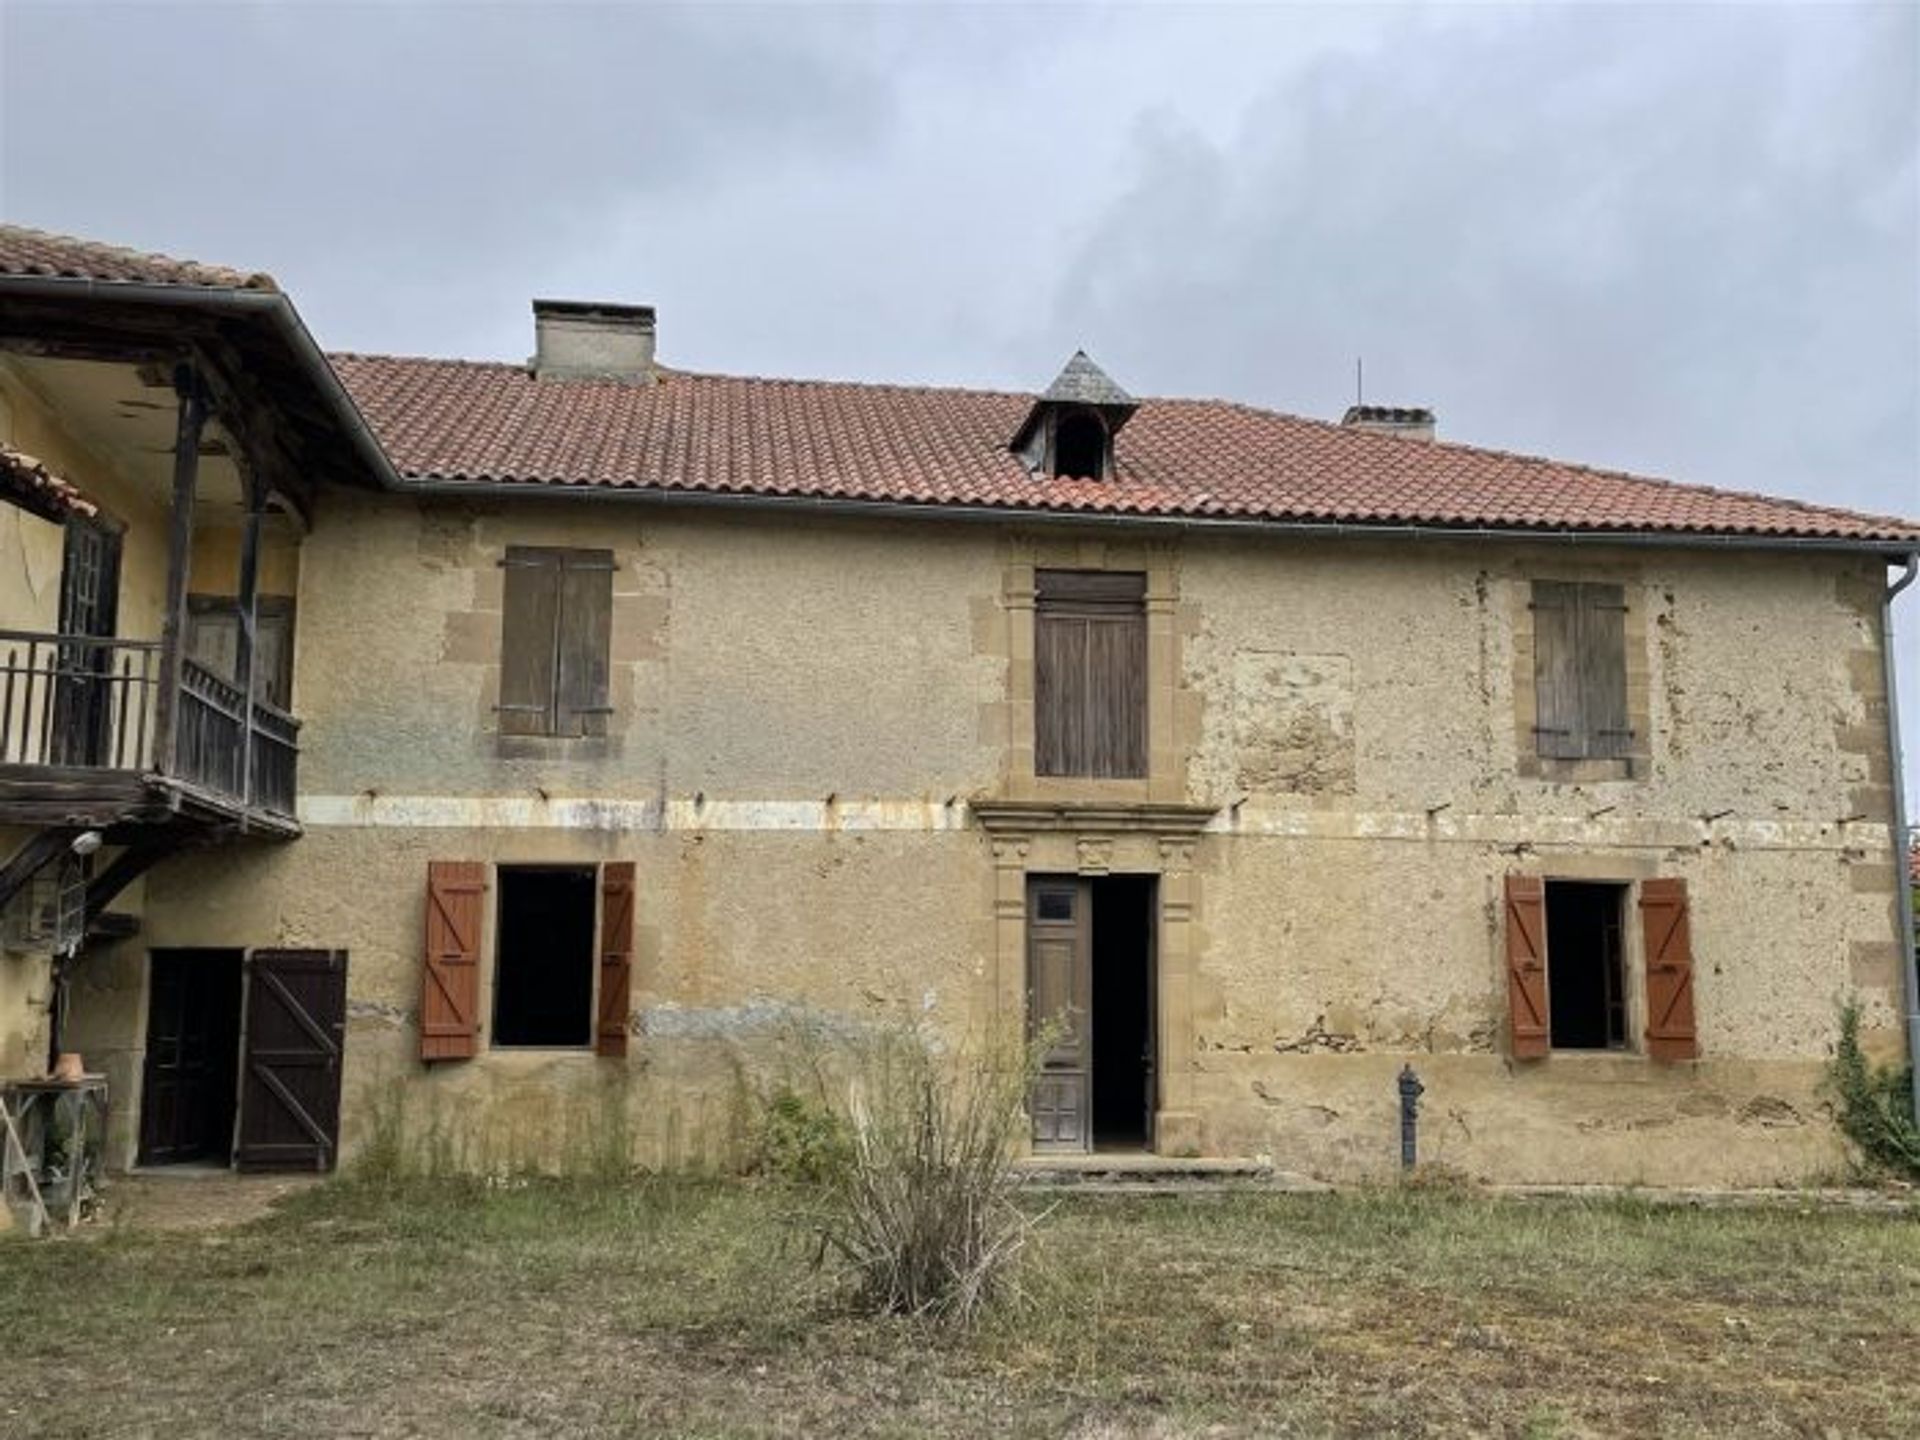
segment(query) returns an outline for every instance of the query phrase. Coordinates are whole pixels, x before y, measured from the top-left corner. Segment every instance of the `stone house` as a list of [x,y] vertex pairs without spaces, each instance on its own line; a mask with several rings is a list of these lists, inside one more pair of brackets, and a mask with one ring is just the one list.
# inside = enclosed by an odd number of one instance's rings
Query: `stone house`
[[651,308],[535,301],[536,355],[527,365],[323,354],[272,279],[8,227],[0,231],[0,1076],[36,1073],[67,1049],[110,1077],[115,1163],[327,1167],[365,1140],[386,1100],[460,1120],[492,1158],[534,1157],[588,1113],[619,1115],[644,1161],[720,1158],[736,1131],[741,1087],[794,1019],[916,1015],[953,1038],[1066,1017],[1031,1101],[1034,1151],[1246,1158],[1345,1179],[1389,1172],[1398,1159],[1397,1073],[1411,1062],[1425,1086],[1422,1155],[1498,1181],[1791,1182],[1840,1156],[1816,1090],[1842,996],[1857,996],[1878,1051],[1899,1055],[1916,1001],[1902,943],[1888,567],[1915,564],[1920,524],[1444,443],[1427,411],[1356,408],[1334,424],[1212,401],[1135,399],[1079,354],[1046,391],[1025,394],[715,377],[660,363]]

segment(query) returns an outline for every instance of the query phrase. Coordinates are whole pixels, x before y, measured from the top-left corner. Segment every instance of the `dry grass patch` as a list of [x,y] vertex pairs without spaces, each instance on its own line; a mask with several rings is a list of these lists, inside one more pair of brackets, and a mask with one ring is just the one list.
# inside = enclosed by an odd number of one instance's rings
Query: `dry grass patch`
[[534,1182],[507,1189],[458,1184],[330,1185],[294,1197],[264,1222],[205,1234],[124,1229],[76,1242],[0,1244],[0,1352],[8,1355],[0,1434],[33,1437],[219,1433],[224,1436],[690,1436],[1655,1435],[1908,1435],[1920,1406],[1920,1373],[1902,1359],[1920,1351],[1920,1217],[1773,1209],[1711,1212],[1409,1191],[1302,1197],[1249,1192],[1065,1200],[1036,1235],[1018,1301],[964,1333],[860,1313],[793,1243],[793,1195],[776,1187],[648,1181],[629,1185]]

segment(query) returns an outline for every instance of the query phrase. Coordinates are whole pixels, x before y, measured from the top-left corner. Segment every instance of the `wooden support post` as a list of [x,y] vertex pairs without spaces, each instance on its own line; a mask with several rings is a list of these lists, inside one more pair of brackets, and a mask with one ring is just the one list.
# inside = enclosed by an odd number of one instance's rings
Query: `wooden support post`
[[241,693],[243,720],[241,731],[239,792],[245,809],[251,809],[253,797],[252,760],[254,733],[253,697],[258,608],[258,580],[260,532],[266,492],[250,473],[245,476],[246,510],[240,546],[237,607],[238,625],[235,682]]
[[176,722],[187,621],[187,598],[190,582],[190,558],[200,442],[207,413],[204,386],[192,366],[183,363],[175,369],[174,382],[179,401],[173,471],[166,600],[162,629],[158,687],[155,704],[154,768],[165,775],[175,773]]

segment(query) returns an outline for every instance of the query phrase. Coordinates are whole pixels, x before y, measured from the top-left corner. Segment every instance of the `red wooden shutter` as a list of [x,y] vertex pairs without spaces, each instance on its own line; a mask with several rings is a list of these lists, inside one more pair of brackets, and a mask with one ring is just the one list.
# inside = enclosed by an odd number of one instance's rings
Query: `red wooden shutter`
[[635,870],[634,862],[607,862],[602,868],[601,961],[600,968],[596,1054],[608,1057],[624,1057],[627,1053],[631,1005],[631,976],[633,945]]
[[1511,1030],[1511,1052],[1514,1058],[1536,1058],[1545,1056],[1550,1048],[1544,882],[1538,875],[1508,875],[1505,882],[1506,948],[1509,1011]]
[[425,945],[420,1019],[421,1059],[427,1061],[473,1057],[478,1048],[479,959],[486,878],[485,866],[478,862],[435,861],[429,863]]
[[1647,1040],[1650,1057],[1660,1060],[1686,1060],[1698,1057],[1688,896],[1684,879],[1656,878],[1641,882],[1639,902],[1644,942],[1648,1014]]

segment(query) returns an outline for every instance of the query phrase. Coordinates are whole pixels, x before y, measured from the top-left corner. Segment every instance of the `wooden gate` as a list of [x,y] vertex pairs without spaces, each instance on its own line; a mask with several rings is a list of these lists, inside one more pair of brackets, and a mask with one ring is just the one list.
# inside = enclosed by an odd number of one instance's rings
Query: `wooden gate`
[[259,950],[251,955],[246,1015],[245,1062],[236,1166],[243,1170],[330,1170],[336,1164],[346,992],[346,951]]
[[1028,886],[1028,1018],[1034,1035],[1050,1026],[1050,1042],[1035,1080],[1030,1106],[1036,1152],[1085,1152],[1091,1149],[1090,1111],[1092,1042],[1091,970],[1091,893],[1085,881],[1034,879]]

